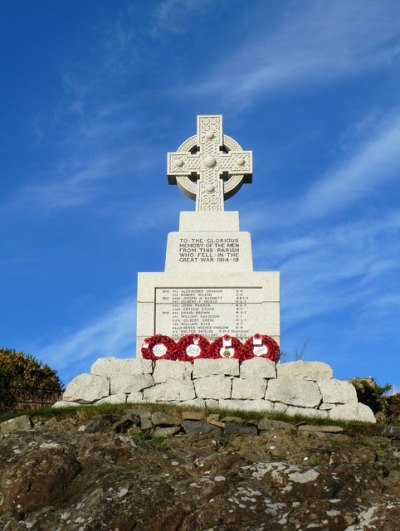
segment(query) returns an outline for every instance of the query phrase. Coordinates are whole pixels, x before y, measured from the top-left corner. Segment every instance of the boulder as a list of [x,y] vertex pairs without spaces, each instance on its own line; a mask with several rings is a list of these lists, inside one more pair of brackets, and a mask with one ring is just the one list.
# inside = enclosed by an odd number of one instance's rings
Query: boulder
[[321,362],[315,362],[296,361],[292,362],[277,364],[277,379],[297,380],[307,380],[316,381],[330,379],[333,377],[333,370],[328,364]]
[[129,393],[141,391],[146,388],[153,386],[155,383],[153,376],[149,374],[124,374],[122,373],[111,377],[110,387],[111,385],[111,394],[125,393]]
[[239,360],[231,358],[226,359],[220,358],[222,359],[195,359],[193,366],[193,378],[202,378],[214,375],[231,376],[239,376]]
[[357,403],[355,404],[350,404],[338,405],[333,408],[329,411],[329,418],[335,420],[355,420],[359,421],[372,423],[376,423],[375,417],[371,409],[367,406],[361,403]]
[[186,379],[190,380],[193,368],[192,364],[189,362],[182,362],[176,361],[159,359],[155,364],[153,375],[154,379],[156,383],[161,383],[165,382],[170,379],[182,380]]
[[194,399],[196,397],[193,384],[190,380],[180,380],[170,379],[163,383],[157,384],[154,386],[143,391],[143,397],[144,401],[152,402],[167,401],[185,401]]
[[281,402],[285,404],[303,407],[315,407],[319,405],[322,397],[317,383],[305,380],[290,380],[286,379],[280,380],[279,378],[275,380],[269,380],[265,397],[267,399],[274,402]]
[[289,406],[286,411],[285,413],[292,416],[296,415],[300,415],[308,417],[317,418],[328,418],[328,412],[317,409],[311,408],[306,408],[293,406]]
[[254,425],[247,425],[242,423],[230,422],[226,422],[224,428],[224,433],[227,435],[258,435],[258,428]]
[[207,422],[203,421],[198,421],[186,420],[182,422],[182,427],[186,433],[205,434],[214,435],[218,435],[222,433],[222,429]]
[[182,414],[182,419],[185,420],[203,420],[205,415],[205,413],[204,412],[196,411],[183,411]]
[[92,374],[81,374],[73,379],[67,386],[63,396],[63,400],[68,402],[89,403],[102,399],[110,394],[110,388],[109,379],[104,376],[100,376]]
[[269,417],[264,417],[258,422],[257,426],[260,431],[269,431],[277,429],[281,430],[280,429],[288,431],[295,431],[295,429],[294,425],[288,422],[281,421],[268,418]]
[[[252,376],[254,377],[242,378],[234,378],[232,382],[232,399],[259,399],[264,398],[267,384],[267,381],[264,379]],[[258,361],[258,358],[255,360]]]
[[276,363],[271,360],[261,357],[256,357],[245,361],[241,363],[240,370],[240,377],[243,378],[276,378]]
[[32,424],[31,420],[28,415],[22,415],[17,417],[16,417],[0,423],[0,433],[4,434],[9,433],[15,431],[25,431],[31,429],[33,425]]
[[106,357],[102,358],[99,358],[92,364],[90,372],[93,374],[103,376],[107,376],[111,378],[119,375],[130,374],[148,374],[152,372],[152,361],[140,358],[132,359],[134,358],[123,359],[112,357]]
[[324,403],[343,404],[351,403],[354,404],[358,402],[356,390],[350,382],[335,379],[329,380],[324,380],[317,382],[321,392]]
[[231,379],[222,375],[216,375],[210,376],[204,378],[200,378],[194,381],[195,388],[197,397],[207,399],[223,399],[231,397],[231,388],[232,386]]
[[181,419],[177,417],[161,411],[157,411],[152,414],[151,419],[153,425],[156,426],[180,426],[181,422]]
[[120,393],[112,395],[111,395],[102,399],[101,399],[93,404],[95,405],[108,404],[117,404],[126,403],[127,397],[128,396],[124,393]]
[[229,410],[258,411],[273,411],[274,407],[273,403],[267,400],[259,399],[261,400],[225,400],[221,399],[219,402],[219,407],[223,409]]
[[151,416],[151,412],[149,410],[138,408],[131,408],[124,411],[124,414],[128,415],[137,416],[140,418],[140,426],[142,430],[148,430],[152,428]]
[[169,427],[159,427],[155,429],[152,433],[152,437],[168,437],[174,435],[181,430],[180,426],[171,426]]

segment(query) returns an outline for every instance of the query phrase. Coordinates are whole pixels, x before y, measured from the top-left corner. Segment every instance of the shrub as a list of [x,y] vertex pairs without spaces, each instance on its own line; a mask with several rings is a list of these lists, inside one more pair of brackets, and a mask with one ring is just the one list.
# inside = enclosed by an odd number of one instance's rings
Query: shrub
[[55,400],[62,393],[62,385],[57,373],[46,364],[40,362],[32,356],[13,350],[0,348],[0,410],[10,410],[18,407],[18,403],[35,402],[41,404]]

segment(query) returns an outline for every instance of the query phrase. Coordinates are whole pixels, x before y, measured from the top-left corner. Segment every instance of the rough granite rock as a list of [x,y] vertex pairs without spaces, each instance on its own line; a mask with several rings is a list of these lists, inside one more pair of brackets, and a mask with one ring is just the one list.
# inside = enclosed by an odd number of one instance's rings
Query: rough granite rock
[[143,402],[143,392],[137,391],[136,392],[132,392],[128,394],[127,393],[127,398],[126,402],[131,404]]
[[186,433],[195,434],[202,434],[217,435],[222,434],[222,429],[205,421],[197,421],[185,420],[182,424],[182,428]]
[[82,403],[90,403],[110,395],[110,386],[109,379],[104,376],[99,376],[91,374],[81,374],[73,379],[67,386],[63,396],[63,401],[68,401]]
[[286,379],[269,380],[265,397],[267,399],[274,402],[281,402],[288,405],[313,408],[320,404],[322,397],[318,386],[314,381],[300,380],[292,380]]
[[239,376],[239,360],[231,358],[232,359],[195,359],[193,366],[193,378],[203,378],[214,375],[231,376]]
[[343,381],[335,379],[327,380],[318,381],[317,383],[320,389],[324,403],[342,404],[346,404],[350,403],[354,404],[358,402],[356,390],[353,385],[347,381]]
[[261,357],[246,360],[241,364],[240,369],[240,378],[265,378],[269,379],[276,378],[276,363],[271,360]]
[[209,399],[221,399],[230,398],[231,396],[232,385],[231,378],[220,375],[216,375],[214,376],[210,376],[198,379],[194,381],[195,390],[198,398]]
[[182,421],[179,417],[160,411],[155,411],[151,416],[151,420],[153,425],[156,426],[180,426],[180,425]]
[[141,358],[131,359],[133,358],[124,359],[113,357],[105,357],[103,358],[99,358],[92,364],[90,372],[96,375],[112,377],[124,374],[150,374],[153,368],[153,364],[151,360],[146,360]]
[[151,374],[117,374],[113,376],[112,375],[110,383],[111,394],[126,393],[131,393],[141,391],[146,388],[153,386],[155,384],[155,380]]
[[0,433],[4,434],[20,430],[28,430],[32,428],[32,423],[30,417],[27,415],[22,415],[0,423]]
[[[246,378],[237,378],[233,379],[232,384],[232,399],[260,399],[264,398],[267,384],[267,380],[253,376]],[[258,361],[258,358],[255,360]]]
[[81,404],[77,402],[73,402],[69,401],[60,400],[58,401],[52,405],[52,407],[57,408],[73,407],[77,407],[81,405]]
[[180,380],[171,379],[163,383],[157,384],[153,387],[143,390],[143,400],[148,402],[169,401],[185,401],[194,399],[196,397],[194,389],[193,382],[189,380]]
[[376,423],[376,419],[371,409],[367,406],[361,403],[354,404],[348,404],[340,405],[336,406],[329,411],[329,418],[336,420],[356,420],[365,422]]
[[117,404],[126,403],[127,399],[127,397],[126,393],[119,393],[117,394],[111,395],[102,399],[98,400],[100,401],[95,402],[95,405],[108,404]]
[[289,406],[286,411],[285,413],[288,415],[300,415],[309,417],[320,418],[328,418],[328,412],[326,411],[321,410],[313,408],[304,408],[296,406]]
[[161,359],[156,362],[153,374],[154,379],[156,383],[161,383],[165,382],[170,379],[182,380],[185,379],[190,380],[193,368],[193,365],[189,362],[178,362],[169,360],[165,360]]
[[282,379],[294,380],[299,379],[315,381],[330,379],[333,377],[333,370],[328,364],[321,362],[316,362],[294,361],[295,362],[279,363],[277,365],[277,378]]
[[272,411],[274,408],[274,404],[267,400],[225,400],[221,399],[219,402],[219,407],[224,409],[231,410],[256,411]]

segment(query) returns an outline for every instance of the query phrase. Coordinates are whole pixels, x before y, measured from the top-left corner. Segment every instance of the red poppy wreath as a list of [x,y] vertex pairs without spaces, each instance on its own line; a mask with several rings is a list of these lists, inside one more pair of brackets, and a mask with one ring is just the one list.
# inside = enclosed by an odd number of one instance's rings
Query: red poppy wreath
[[249,359],[255,357],[263,357],[271,360],[278,363],[280,356],[280,350],[279,346],[274,339],[269,336],[260,334],[255,334],[247,340],[243,346],[243,359]]
[[157,334],[149,338],[145,339],[141,349],[142,354],[143,358],[148,359],[155,361],[161,359],[165,359],[172,360],[176,359],[176,350],[177,346],[174,340],[167,336],[161,334]]
[[229,358],[242,359],[242,348],[243,346],[240,340],[236,338],[229,335],[225,335],[219,338],[218,338],[212,342],[209,348],[207,357],[212,358]]
[[177,344],[176,355],[176,360],[181,361],[188,361],[193,363],[195,359],[208,357],[207,355],[210,344],[208,340],[203,336],[198,334],[190,334],[184,336],[179,340]]

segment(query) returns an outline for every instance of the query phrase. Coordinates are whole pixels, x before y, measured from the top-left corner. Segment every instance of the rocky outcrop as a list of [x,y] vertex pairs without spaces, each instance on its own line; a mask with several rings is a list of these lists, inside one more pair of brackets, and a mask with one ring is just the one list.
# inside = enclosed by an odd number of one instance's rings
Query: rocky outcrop
[[375,422],[375,418],[370,408],[358,403],[356,392],[351,383],[333,378],[332,368],[325,363],[300,361],[278,364],[264,358],[252,358],[240,364],[237,359],[196,359],[194,363],[165,360],[159,360],[153,364],[150,360],[123,360],[115,358],[101,358],[92,365],[91,373],[77,376],[67,387],[62,400],[55,406],[84,403],[117,403],[172,402],[203,407],[216,407],[260,411],[274,411],[294,415],[371,422]]
[[312,529],[397,531],[400,514],[400,431],[397,426],[371,426],[356,434],[336,425],[294,424],[263,417],[208,415],[203,411],[158,410],[156,404],[150,408],[129,408],[105,415],[95,415],[94,410],[86,407],[68,416],[50,418],[14,420],[13,429],[3,430],[4,425],[11,427],[10,421],[0,424],[0,529],[15,530],[23,529],[73,531],[118,530],[190,531],[198,529],[251,530],[271,529],[278,530]]

